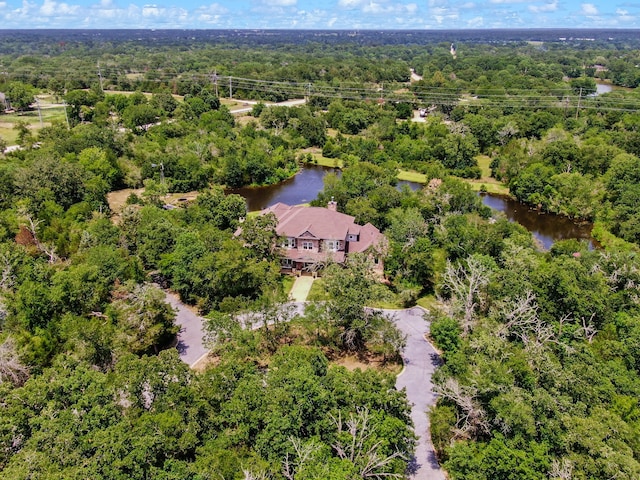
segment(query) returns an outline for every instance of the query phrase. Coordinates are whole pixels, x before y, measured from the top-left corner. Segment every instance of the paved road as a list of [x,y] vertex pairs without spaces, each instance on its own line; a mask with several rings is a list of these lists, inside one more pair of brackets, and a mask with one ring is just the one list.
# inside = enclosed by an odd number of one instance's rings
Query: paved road
[[176,323],[181,326],[178,336],[178,342],[176,347],[179,353],[180,358],[191,367],[208,352],[203,343],[204,332],[203,329],[203,319],[188,308],[181,302],[176,294],[165,291],[166,299],[169,304],[176,310]]
[[[423,310],[418,307],[409,309],[401,310],[386,310],[385,312],[392,315],[397,326],[407,337],[407,344],[403,353],[404,369],[397,379],[396,384],[398,389],[406,389],[407,397],[411,405],[411,416],[418,439],[413,466],[412,480],[445,480],[444,474],[437,462],[430,436],[427,409],[437,401],[432,389],[431,377],[440,360],[434,348],[425,339],[425,335],[429,330],[429,324],[423,318]],[[203,343],[203,319],[181,303],[177,295],[165,291],[167,302],[171,304],[177,312],[176,321],[181,327],[178,337],[177,349],[182,360],[192,366],[208,352]],[[304,310],[304,302],[291,302],[295,312],[301,315]],[[258,328],[261,324],[252,324],[252,328]]]
[[445,480],[445,476],[436,459],[434,449],[431,440],[427,411],[429,407],[435,404],[437,398],[433,391],[431,377],[436,368],[440,365],[440,359],[433,347],[425,338],[425,334],[429,332],[429,323],[423,319],[424,312],[419,306],[410,309],[400,310],[386,310],[385,312],[394,316],[396,325],[407,337],[407,344],[402,355],[405,367],[397,378],[396,386],[399,390],[405,387],[408,399],[412,404],[411,415],[418,440],[414,462],[414,473],[410,478],[414,480]]

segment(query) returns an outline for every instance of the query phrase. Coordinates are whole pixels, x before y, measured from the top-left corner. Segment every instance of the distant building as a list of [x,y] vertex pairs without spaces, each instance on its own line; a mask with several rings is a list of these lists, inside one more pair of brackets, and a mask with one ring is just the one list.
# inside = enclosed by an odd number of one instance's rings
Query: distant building
[[273,213],[279,222],[275,230],[281,239],[281,262],[283,270],[294,273],[301,272],[314,272],[331,262],[344,263],[350,253],[365,253],[371,258],[373,269],[381,273],[383,269],[382,258],[386,250],[387,242],[383,234],[372,224],[360,225],[356,224],[352,216],[338,212],[336,202],[330,201],[327,208],[316,207],[290,206],[282,203],[278,203],[262,211],[262,214]]

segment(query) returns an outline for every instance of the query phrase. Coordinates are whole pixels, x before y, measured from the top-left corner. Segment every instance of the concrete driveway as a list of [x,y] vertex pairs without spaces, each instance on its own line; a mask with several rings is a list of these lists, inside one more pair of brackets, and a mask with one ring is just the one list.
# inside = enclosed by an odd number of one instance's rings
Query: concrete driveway
[[[397,376],[396,386],[399,390],[406,389],[407,397],[411,405],[411,416],[418,439],[414,458],[410,466],[412,473],[409,478],[413,480],[445,480],[446,478],[435,457],[433,445],[431,441],[427,411],[435,403],[437,398],[433,391],[431,376],[440,363],[440,359],[432,345],[424,337],[429,331],[429,323],[423,319],[424,312],[421,308],[415,307],[410,309],[400,310],[383,310],[393,318],[396,325],[407,337],[407,343],[402,355],[405,369]],[[165,291],[167,302],[171,304],[176,311],[176,323],[180,325],[177,348],[181,359],[191,367],[207,354],[203,341],[204,334],[203,325],[204,319],[197,315],[180,301],[177,295]],[[305,301],[294,301],[289,304],[293,311],[302,315],[304,310]],[[312,279],[311,277],[298,277]]]
[[309,276],[298,276],[295,280],[291,290],[289,294],[289,299],[293,302],[302,302],[306,301],[306,300],[314,281],[314,278]]
[[419,306],[410,309],[400,310],[384,310],[393,317],[395,323],[402,332],[407,335],[407,343],[402,355],[404,363],[404,368],[397,378],[396,386],[399,390],[406,389],[407,398],[411,404],[411,415],[418,440],[410,478],[414,480],[445,480],[445,476],[437,461],[431,438],[427,410],[436,403],[437,397],[433,392],[432,375],[441,362],[437,353],[431,344],[424,337],[429,331],[429,323],[424,320],[424,312]]
[[180,359],[192,367],[209,352],[203,344],[204,332],[203,325],[205,320],[195,313],[180,301],[178,295],[169,292],[165,290],[166,300],[176,311],[176,322],[180,327],[177,337],[178,342],[176,347],[178,351]]

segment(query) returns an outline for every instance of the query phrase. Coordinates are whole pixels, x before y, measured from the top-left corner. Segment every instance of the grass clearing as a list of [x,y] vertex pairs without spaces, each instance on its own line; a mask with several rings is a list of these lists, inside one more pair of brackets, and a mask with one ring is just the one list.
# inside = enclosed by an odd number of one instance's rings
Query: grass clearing
[[307,301],[327,301],[330,299],[328,294],[326,290],[325,284],[322,278],[317,278],[313,283],[310,291],[307,297]]
[[382,356],[373,354],[365,355],[350,355],[346,354],[338,357],[329,361],[331,364],[343,367],[350,371],[354,371],[357,369],[364,371],[370,369],[374,369],[380,371],[384,371],[392,374],[397,375],[402,371],[403,363],[391,362],[384,362]]
[[427,178],[424,174],[416,172],[405,170],[400,170],[397,176],[398,180],[404,181],[408,181],[417,183],[426,184],[427,182]]
[[313,162],[308,162],[308,164],[315,165],[332,168],[343,168],[343,164],[342,160],[338,159],[329,158],[323,157],[321,153],[310,153],[313,158]]
[[281,281],[284,293],[287,298],[295,282],[296,277],[289,275],[282,275],[281,277]]
[[18,132],[13,129],[13,127],[8,127],[0,123],[0,139],[4,140],[8,146],[17,144]]
[[490,166],[491,162],[491,158],[486,155],[479,155],[475,157],[479,167],[481,171],[481,179],[487,179],[491,178],[491,170]]
[[18,112],[0,115],[0,137],[6,141],[8,145],[13,145],[17,143],[18,132],[15,129],[15,125],[21,122],[26,122],[31,132],[35,134],[44,126],[49,126],[54,122],[65,122],[66,118],[63,106],[60,105],[41,108],[42,121],[37,110],[33,110],[22,112]]
[[500,195],[510,196],[510,192],[508,186],[492,177],[491,176],[491,170],[490,166],[491,162],[491,158],[486,155],[479,155],[475,157],[478,165],[481,171],[481,179],[469,179],[459,178],[463,181],[469,184],[472,190],[479,192],[484,191],[488,193]]
[[510,192],[509,188],[505,185],[498,182],[487,182],[480,180],[461,179],[470,185],[471,189],[478,192],[483,191],[493,194],[501,195],[510,196]]
[[435,310],[439,308],[439,303],[433,294],[429,294],[421,297],[416,301],[417,305],[427,310]]

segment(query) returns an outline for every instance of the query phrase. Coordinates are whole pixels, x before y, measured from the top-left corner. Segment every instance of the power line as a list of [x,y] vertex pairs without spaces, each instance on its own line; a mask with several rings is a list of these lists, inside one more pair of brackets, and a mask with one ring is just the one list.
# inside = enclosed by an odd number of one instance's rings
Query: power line
[[[387,86],[383,92],[376,86],[367,87],[360,84],[350,84],[343,81],[339,86],[322,83],[256,79],[231,76],[221,76],[216,73],[214,75],[214,88],[227,84],[229,98],[233,98],[235,88],[237,97],[245,92],[264,94],[279,95],[290,98],[321,98],[351,100],[377,101],[384,96],[384,102],[404,102],[440,105],[458,105],[472,107],[492,107],[516,109],[562,109],[573,108],[586,110],[634,112],[640,110],[640,99],[606,96],[585,96],[582,89],[576,94],[570,87],[549,89],[542,93],[534,93],[530,90],[516,89],[474,89],[479,91],[475,93],[463,93],[455,88],[432,87],[406,92],[395,91],[406,87],[406,83],[396,83],[397,89]],[[149,79],[142,78],[149,72],[139,72],[111,67],[99,67],[98,75],[100,80],[115,76],[141,76],[134,83],[173,83],[182,81],[202,83],[204,85],[212,83],[211,74],[191,73],[173,74],[166,72],[158,72],[157,78]],[[17,75],[28,76],[28,72],[21,71]],[[60,74],[59,69],[55,73]]]

